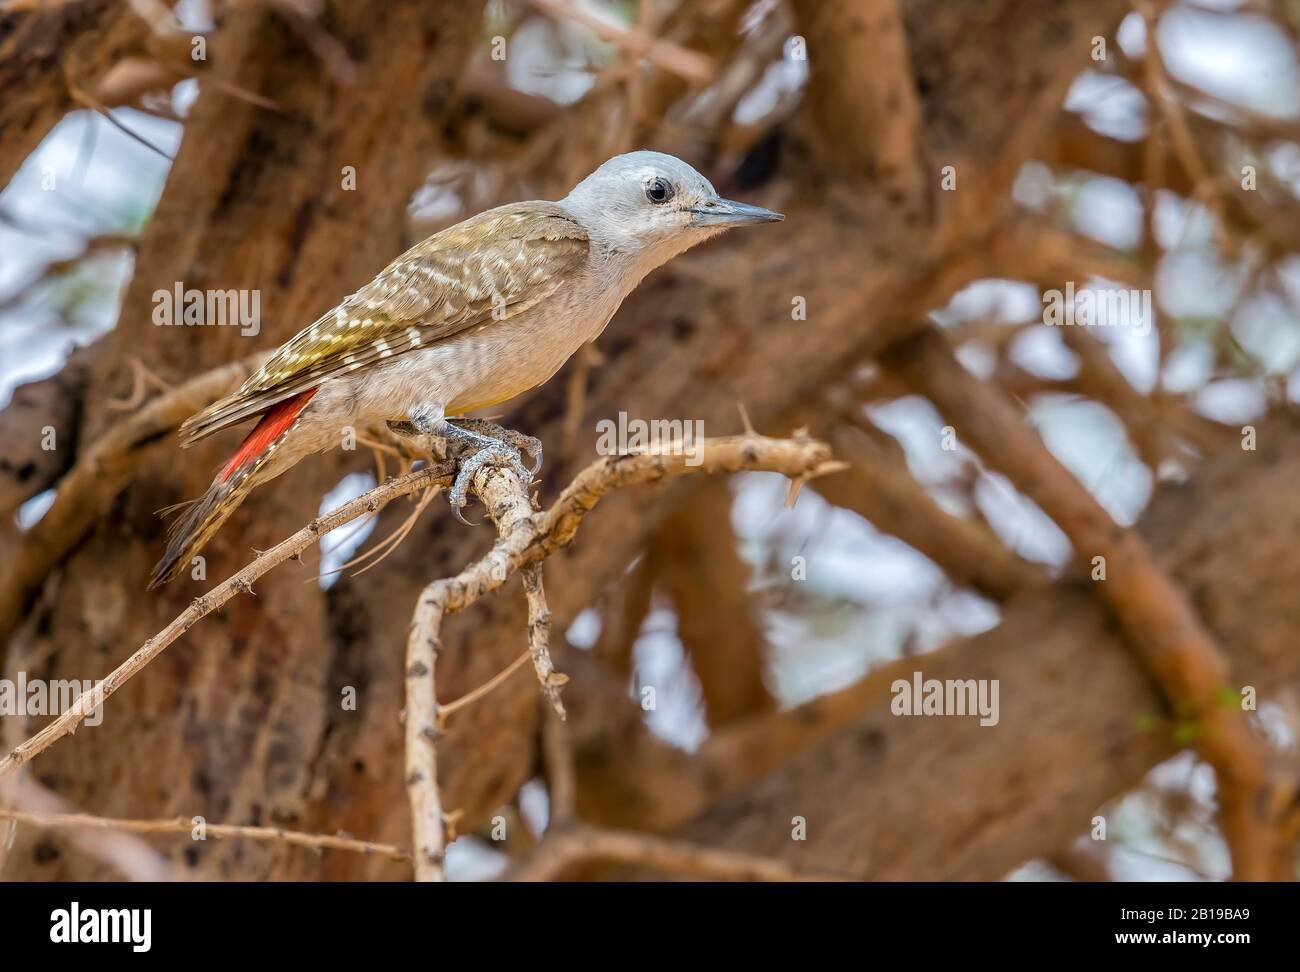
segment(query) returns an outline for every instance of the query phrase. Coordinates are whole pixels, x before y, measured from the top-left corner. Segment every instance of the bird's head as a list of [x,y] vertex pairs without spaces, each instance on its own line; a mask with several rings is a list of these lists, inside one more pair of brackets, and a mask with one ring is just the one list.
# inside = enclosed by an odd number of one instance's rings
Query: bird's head
[[730,227],[782,220],[783,214],[720,197],[710,182],[690,165],[672,156],[652,151],[636,151],[611,158],[580,182],[560,204],[580,220],[594,243],[608,250],[636,254],[657,264]]

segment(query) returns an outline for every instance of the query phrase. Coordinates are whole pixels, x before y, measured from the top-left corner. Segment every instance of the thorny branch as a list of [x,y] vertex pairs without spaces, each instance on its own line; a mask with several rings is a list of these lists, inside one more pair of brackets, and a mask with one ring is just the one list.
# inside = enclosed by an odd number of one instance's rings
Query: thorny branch
[[[558,691],[566,679],[554,670],[549,654],[549,615],[540,578],[540,562],[572,541],[583,518],[611,490],[695,472],[733,472],[745,469],[778,472],[790,478],[794,486],[843,467],[831,459],[830,448],[801,434],[785,441],[749,434],[703,441],[700,464],[691,466],[684,455],[640,454],[601,458],[579,474],[548,511],[535,513],[522,482],[509,470],[486,467],[476,476],[475,489],[498,528],[498,540],[489,553],[454,577],[433,582],[421,596],[412,623],[407,652],[406,761],[412,811],[417,880],[442,880],[446,823],[437,789],[435,738],[438,716],[433,674],[442,617],[465,608],[504,585],[515,572],[523,572],[529,605],[529,645],[543,691],[560,714]],[[19,769],[58,740],[74,732],[82,720],[143,669],[193,625],[237,595],[251,592],[253,582],[272,568],[296,556],[328,532],[420,489],[447,485],[455,465],[449,462],[429,466],[382,484],[313,521],[201,597],[100,682],[77,698],[67,711],[0,760],[0,780]]]
[[[311,834],[271,827],[245,826],[203,823],[202,828],[205,835],[215,839],[232,838],[279,842],[316,850],[340,850],[379,855],[402,861],[410,860],[410,854],[400,847],[337,835]],[[173,820],[138,820],[109,818],[77,813],[61,814],[40,814],[0,808],[0,820],[6,819],[42,828],[110,830],[138,834],[192,834],[197,826],[194,821],[181,818]]]
[[529,646],[538,679],[557,716],[564,715],[558,692],[568,678],[555,671],[549,653],[549,615],[541,582],[540,564],[545,558],[571,542],[582,520],[610,490],[696,472],[733,472],[743,469],[774,471],[787,476],[796,485],[843,467],[831,459],[829,447],[799,434],[787,441],[749,435],[703,440],[700,465],[690,465],[684,455],[638,454],[601,458],[579,473],[547,512],[534,512],[523,482],[509,469],[486,467],[476,475],[474,487],[498,530],[498,540],[486,555],[451,578],[434,581],[421,594],[411,626],[407,655],[407,778],[412,814],[417,880],[443,880],[444,822],[436,782],[437,705],[433,698],[433,673],[443,617],[465,609],[502,586],[516,573],[522,573],[529,606]]

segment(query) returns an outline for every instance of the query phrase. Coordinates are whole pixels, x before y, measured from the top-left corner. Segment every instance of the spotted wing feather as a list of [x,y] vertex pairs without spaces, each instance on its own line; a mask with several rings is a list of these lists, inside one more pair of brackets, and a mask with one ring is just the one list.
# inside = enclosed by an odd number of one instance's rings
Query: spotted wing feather
[[425,240],[396,259],[372,281],[283,345],[238,391],[187,420],[181,427],[182,445],[188,445],[329,380],[446,339],[471,328],[513,317],[552,295],[587,260],[588,242],[584,229],[556,204],[533,202],[504,206],[475,216]]

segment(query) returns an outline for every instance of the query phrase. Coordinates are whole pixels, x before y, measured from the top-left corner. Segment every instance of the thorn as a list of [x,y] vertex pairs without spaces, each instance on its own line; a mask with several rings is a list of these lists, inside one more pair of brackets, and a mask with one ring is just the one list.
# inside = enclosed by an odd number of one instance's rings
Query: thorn
[[746,436],[755,436],[756,433],[744,404],[737,401],[737,406],[743,425]]
[[792,508],[795,504],[799,492],[807,479],[804,475],[790,480],[790,487],[786,498],[785,505],[788,508]]
[[842,471],[852,468],[851,463],[841,460],[832,459],[820,464],[807,474],[807,479],[812,479]]

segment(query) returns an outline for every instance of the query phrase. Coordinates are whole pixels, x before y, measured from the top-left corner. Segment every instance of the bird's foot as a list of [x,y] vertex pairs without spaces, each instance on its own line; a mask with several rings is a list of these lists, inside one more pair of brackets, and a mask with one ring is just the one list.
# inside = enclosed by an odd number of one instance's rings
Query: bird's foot
[[[473,525],[466,520],[461,511],[467,504],[469,490],[477,473],[486,465],[503,466],[513,471],[527,490],[542,462],[542,445],[539,440],[482,419],[441,419],[439,409],[436,416],[431,409],[428,414],[417,411],[404,421],[389,421],[387,425],[391,431],[400,436],[435,436],[446,440],[448,453],[459,460],[458,472],[448,496],[453,515],[464,524]],[[534,461],[531,468],[525,466],[522,461],[523,451]]]
[[538,438],[521,433],[484,419],[455,418],[446,420],[446,424],[470,432],[502,442],[520,452],[526,453],[533,462],[529,470],[531,475],[535,475],[541,467],[543,459],[542,444]]
[[503,466],[510,469],[520,480],[526,491],[531,483],[533,473],[523,464],[520,450],[512,445],[496,440],[490,440],[470,455],[461,458],[457,475],[448,496],[453,515],[463,523],[470,525],[461,512],[467,501],[468,490],[479,470],[488,465]]
[[[448,497],[454,516],[464,523],[468,523],[460,511],[467,503],[468,492],[476,474],[486,465],[504,466],[514,472],[527,491],[534,473],[522,463],[521,449],[529,452],[530,456],[540,457],[540,443],[533,439],[480,420],[458,420],[454,422],[445,421],[439,431],[447,440],[450,448],[459,454],[459,470]],[[492,432],[505,433],[500,438]]]

